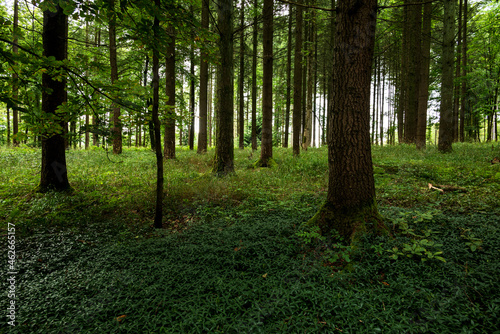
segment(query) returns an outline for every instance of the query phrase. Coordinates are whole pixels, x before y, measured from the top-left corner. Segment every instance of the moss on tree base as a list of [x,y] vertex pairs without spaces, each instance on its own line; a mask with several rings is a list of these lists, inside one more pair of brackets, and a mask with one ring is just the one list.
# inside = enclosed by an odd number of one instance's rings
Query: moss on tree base
[[385,224],[383,218],[379,213],[375,201],[364,205],[348,208],[337,208],[329,202],[324,203],[314,217],[309,220],[305,225],[310,228],[315,226],[319,227],[322,235],[328,237],[334,235],[339,235],[345,241],[352,245],[357,244],[363,235],[373,233],[379,235],[385,235],[389,234],[389,230]]
[[271,168],[277,166],[277,164],[273,158],[271,158],[267,160],[267,163],[264,163],[262,160],[262,159],[257,160],[253,165],[254,168],[268,167]]

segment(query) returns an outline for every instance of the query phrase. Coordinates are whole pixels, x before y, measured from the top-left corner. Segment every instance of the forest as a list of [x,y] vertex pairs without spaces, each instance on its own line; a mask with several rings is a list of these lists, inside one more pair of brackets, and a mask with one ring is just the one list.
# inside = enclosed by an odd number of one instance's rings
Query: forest
[[500,1],[485,0],[0,0],[0,220],[2,275],[0,333],[497,333],[500,325],[500,151],[498,128],[500,72]]

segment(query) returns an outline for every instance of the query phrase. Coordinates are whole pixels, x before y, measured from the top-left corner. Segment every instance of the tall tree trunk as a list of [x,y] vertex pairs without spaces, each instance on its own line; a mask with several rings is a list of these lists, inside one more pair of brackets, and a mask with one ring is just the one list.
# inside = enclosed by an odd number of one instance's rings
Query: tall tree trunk
[[[152,80],[153,90],[153,94],[152,117],[154,125],[155,141],[157,144],[155,148],[157,168],[156,198],[154,222],[154,228],[162,228],[162,212],[163,190],[164,177],[163,172],[163,162],[161,142],[160,123],[158,115],[159,105],[159,57],[158,52],[153,46],[153,62],[152,67],[153,76]],[[153,30],[155,36],[160,28],[159,20],[156,15],[154,19]],[[159,10],[160,6],[160,0],[155,0],[155,5]],[[156,35],[154,39],[158,38]]]
[[263,80],[262,103],[262,112],[263,116],[262,123],[262,132],[261,153],[259,165],[263,167],[269,167],[271,164],[271,160],[273,155],[272,144],[272,128],[273,106],[273,93],[272,89],[273,79],[273,21],[274,14],[273,9],[274,0],[264,0],[263,13]]
[[[208,103],[207,99],[208,91],[208,55],[205,49],[201,52],[200,67],[200,76],[199,119],[198,147],[197,150],[198,153],[205,153],[207,150],[207,115]],[[209,29],[209,3],[207,0],[203,0],[202,3],[201,26],[202,29]]]
[[218,21],[219,35],[220,33],[219,43],[220,61],[217,73],[218,77],[217,90],[217,103],[219,107],[217,111],[216,145],[213,171],[216,175],[221,176],[234,172],[234,135],[233,137],[234,123],[233,119],[234,113],[234,104],[233,100],[234,94],[233,46],[233,0],[219,0],[217,4]]
[[460,110],[459,112],[460,94],[460,83],[458,79],[460,78],[461,62],[462,36],[462,17],[463,1],[459,0],[458,24],[457,45],[457,52],[455,68],[455,75],[454,98],[453,121],[453,141],[458,143],[459,139],[459,118]]
[[[117,48],[116,41],[116,23],[115,0],[110,0],[109,5],[109,50],[110,56],[111,78],[111,84],[114,85],[118,80]],[[120,107],[116,101],[117,97],[116,94],[113,94],[113,102],[111,107],[112,111],[113,129],[113,153],[118,154],[122,153],[122,126],[120,117],[121,113]],[[112,89],[116,90],[116,86]]]
[[[257,59],[258,37],[258,27],[259,29],[258,20],[258,15],[256,14],[254,18],[253,27],[253,42],[252,71],[252,118],[251,131],[252,151],[257,150],[256,122],[257,95],[257,88],[256,84],[257,72]],[[255,0],[254,4],[254,8],[257,8],[258,4],[258,0]]]
[[[297,157],[300,153],[301,124],[302,112],[301,114],[302,90],[302,10],[303,12],[301,5],[296,5],[296,12],[295,48],[294,73],[294,93],[293,116],[293,120],[292,118],[293,125],[292,129],[293,133],[292,141],[293,153]],[[297,4],[302,4],[302,0],[297,0]]]
[[307,150],[309,146],[311,146],[312,139],[313,107],[313,74],[314,38],[315,12],[311,11],[309,15],[309,22],[307,31],[308,35],[307,40],[307,77],[306,100],[306,110],[304,128],[304,136],[302,144],[302,149]]
[[10,146],[11,140],[10,131],[11,133],[10,126],[10,109],[8,105],[6,107],[6,114],[7,138],[7,146]]
[[175,85],[176,81],[175,62],[176,53],[175,44],[175,28],[171,25],[168,30],[170,38],[167,45],[166,56],[166,70],[165,74],[166,78],[166,94],[168,98],[167,104],[167,117],[165,123],[164,150],[164,159],[175,159],[175,123],[176,119],[175,102]]
[[289,135],[290,113],[290,101],[291,95],[290,97],[291,85],[291,62],[292,42],[293,8],[290,3],[288,10],[289,10],[288,27],[287,55],[286,78],[286,108],[285,115],[284,132],[284,136],[283,147],[288,148]]
[[195,132],[194,134],[195,112],[195,81],[194,58],[194,46],[191,46],[190,57],[190,88],[189,111],[190,118],[189,133],[189,149],[192,150],[194,149],[194,138]]
[[[58,129],[51,129],[49,133],[42,134],[42,150],[41,179],[39,187],[39,191],[44,192],[50,189],[60,191],[65,190],[70,188],[67,174],[65,152],[65,144],[63,135],[61,133],[65,123],[62,115],[56,113],[57,108],[63,104],[66,100],[66,80],[55,80],[51,77],[59,75],[50,72],[55,69],[48,69],[50,70],[42,74],[42,84],[43,88],[42,97],[42,109],[43,113],[50,114],[58,120],[56,125]],[[61,61],[66,59],[67,53],[67,32],[68,26],[67,17],[63,12],[61,7],[57,4],[55,13],[48,10],[44,11],[43,31],[42,35],[44,55],[46,57],[53,57],[57,60]]]
[[377,0],[368,0],[361,2],[354,0],[339,1],[337,16],[337,31],[334,56],[336,67],[334,73],[333,92],[336,102],[329,111],[332,116],[330,125],[331,129],[328,142],[329,178],[327,200],[318,213],[309,221],[308,225],[319,226],[323,235],[331,235],[330,232],[335,231],[346,241],[358,243],[362,234],[371,232],[386,233],[387,229],[377,209],[375,198],[375,190],[370,143],[370,84],[373,55],[377,6]]
[[424,6],[423,23],[422,37],[421,58],[420,76],[419,85],[418,118],[417,119],[416,148],[420,150],[425,149],[426,145],[427,114],[427,107],[429,92],[429,76],[430,54],[431,26],[432,4],[427,2]]
[[240,34],[240,46],[239,69],[238,96],[239,96],[239,117],[238,115],[239,123],[238,133],[239,141],[239,148],[244,150],[244,104],[244,78],[245,74],[244,53],[245,49],[244,36],[244,5],[245,1],[241,1],[240,26],[241,31]]
[[[13,122],[12,120],[13,128],[13,146],[19,146],[19,141],[17,137],[18,131],[19,133],[18,127],[19,117],[17,108],[18,92],[18,70],[16,69],[13,74],[13,98],[16,102],[12,109],[13,111]],[[19,34],[18,27],[18,0],[14,0],[14,11],[13,34],[13,53],[16,54],[18,53],[18,32]]]
[[460,130],[459,128],[460,136],[460,142],[465,142],[465,113],[466,105],[467,97],[466,99],[467,85],[466,75],[467,67],[467,31],[468,9],[468,0],[464,0],[463,9],[462,34],[462,79],[461,93],[460,122]]
[[[409,31],[408,6],[404,6],[403,32],[401,48],[401,68],[400,81],[399,102],[397,114],[398,124],[398,142],[400,143],[407,142],[406,137],[406,127],[407,129],[406,120],[407,122],[406,116],[408,108],[408,82],[409,60]],[[409,3],[409,0],[404,0],[405,5]]]
[[443,27],[444,31],[443,40],[442,71],[441,94],[440,119],[439,132],[439,140],[438,147],[439,151],[444,153],[452,151],[453,133],[452,127],[453,123],[453,70],[454,56],[455,14],[455,0],[444,0],[444,20]]
[[[409,27],[408,31],[409,35],[409,60],[408,83],[408,103],[407,118],[405,119],[406,131],[406,143],[416,143],[416,138],[418,115],[419,81],[420,77],[421,37],[420,39],[422,20],[422,5],[417,5],[413,4],[408,8],[409,14]],[[412,3],[417,3],[421,0],[413,0]]]

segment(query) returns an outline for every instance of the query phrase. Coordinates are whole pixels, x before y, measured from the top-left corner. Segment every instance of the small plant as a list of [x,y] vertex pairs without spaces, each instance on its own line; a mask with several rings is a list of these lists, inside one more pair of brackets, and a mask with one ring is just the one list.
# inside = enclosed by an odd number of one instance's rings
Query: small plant
[[471,229],[460,228],[461,232],[460,234],[461,238],[465,240],[466,242],[465,244],[470,248],[472,252],[482,248],[481,247],[483,242],[482,239],[478,238],[472,233],[470,233]]
[[393,247],[392,249],[386,251],[391,253],[390,258],[397,260],[401,256],[406,256],[410,258],[414,257],[419,257],[422,263],[428,260],[435,259],[443,262],[447,261],[440,255],[444,252],[440,251],[435,252],[427,248],[432,247],[441,247],[443,244],[438,244],[433,241],[426,239],[417,240],[413,239],[411,244],[405,243],[404,242],[403,247],[400,251],[398,247]]
[[305,244],[310,244],[314,241],[322,241],[326,238],[322,236],[320,230],[319,226],[314,226],[312,227],[311,227],[310,231],[305,231],[299,232],[295,235],[302,239]]

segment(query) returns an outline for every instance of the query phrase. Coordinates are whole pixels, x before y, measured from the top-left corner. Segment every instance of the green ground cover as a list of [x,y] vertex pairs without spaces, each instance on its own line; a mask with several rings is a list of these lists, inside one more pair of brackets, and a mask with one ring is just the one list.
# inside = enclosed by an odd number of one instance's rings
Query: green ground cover
[[[18,273],[16,277],[16,327],[10,327],[4,319],[0,324],[0,332],[29,333],[422,333],[498,333],[500,313],[500,165],[489,161],[500,154],[500,147],[483,144],[455,144],[453,153],[444,155],[432,147],[422,154],[409,146],[373,147],[377,197],[380,210],[392,232],[392,237],[371,237],[364,242],[364,248],[352,255],[344,245],[327,243],[313,231],[302,231],[301,224],[313,216],[326,196],[328,174],[325,149],[311,149],[298,159],[293,158],[290,150],[275,149],[276,167],[269,169],[254,169],[248,151],[235,150],[237,175],[216,179],[209,173],[213,151],[201,156],[186,150],[179,150],[177,160],[165,162],[165,228],[159,231],[152,228],[155,179],[155,156],[150,150],[130,149],[110,162],[102,150],[68,151],[68,173],[73,192],[40,194],[34,192],[39,179],[40,151],[27,148],[0,150],[0,226],[5,236],[8,222],[15,224]],[[7,244],[4,236],[0,260],[7,266]],[[6,313],[8,298],[1,298],[0,307]],[[8,282],[2,277],[1,291],[6,295]]]

